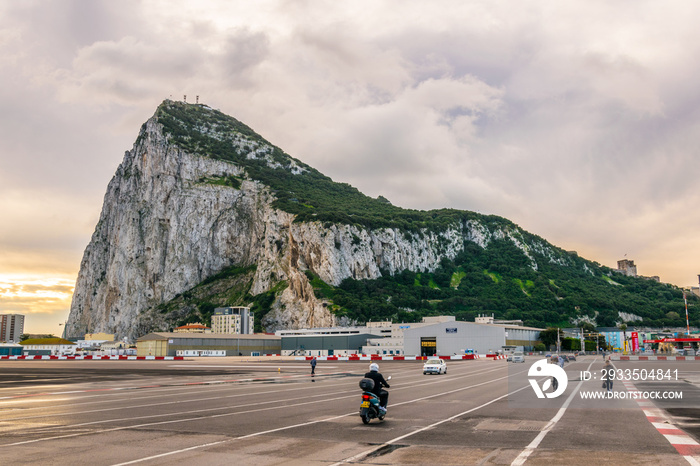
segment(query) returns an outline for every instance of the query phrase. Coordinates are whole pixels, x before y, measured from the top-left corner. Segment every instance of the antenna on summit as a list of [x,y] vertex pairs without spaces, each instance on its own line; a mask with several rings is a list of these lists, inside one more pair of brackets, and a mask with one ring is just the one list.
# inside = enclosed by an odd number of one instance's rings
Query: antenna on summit
[[197,94],[196,99],[196,104],[200,103],[199,102],[199,97]]
[[186,97],[188,96],[184,95],[183,98],[183,102],[187,103],[186,102]]

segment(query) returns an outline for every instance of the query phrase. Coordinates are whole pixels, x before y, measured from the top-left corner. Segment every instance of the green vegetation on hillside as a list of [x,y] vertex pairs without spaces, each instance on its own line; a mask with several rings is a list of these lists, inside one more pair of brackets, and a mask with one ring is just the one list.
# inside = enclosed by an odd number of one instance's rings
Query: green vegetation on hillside
[[156,313],[160,313],[171,328],[195,322],[200,322],[207,326],[211,326],[211,318],[216,307],[241,306],[252,304],[252,309],[256,311],[255,318],[256,331],[262,331],[260,320],[269,310],[275,296],[275,290],[255,296],[249,294],[256,268],[255,266],[241,267],[232,266],[224,269],[220,272],[204,280],[194,287],[176,296],[171,300],[160,305],[155,308]]
[[275,207],[296,215],[296,221],[317,221],[346,224],[355,224],[370,228],[394,227],[405,231],[418,232],[424,229],[432,231],[442,231],[455,223],[478,219],[485,225],[516,228],[514,224],[501,217],[480,215],[473,212],[448,209],[425,211],[405,209],[394,206],[383,197],[375,199],[365,195],[347,183],[338,183],[272,145],[250,128],[234,118],[202,105],[166,101],[158,108],[157,117],[174,144],[191,153],[232,162],[244,167],[249,177],[270,187],[276,198]]
[[[471,321],[479,314],[494,314],[497,319],[522,319],[526,325],[544,328],[550,326],[566,327],[571,325],[570,319],[585,316],[592,318],[601,326],[615,326],[620,320],[618,312],[633,314],[643,318],[643,324],[657,327],[685,325],[685,313],[681,290],[671,285],[662,284],[652,280],[624,276],[604,267],[597,267],[594,273],[585,272],[582,266],[565,267],[553,264],[543,257],[538,257],[538,272],[527,266],[525,255],[508,241],[497,241],[485,250],[471,243],[466,243],[466,250],[453,260],[443,260],[440,268],[433,273],[418,273],[404,271],[393,276],[387,274],[376,280],[345,280],[336,289],[325,283],[319,296],[330,299],[336,307],[336,314],[363,322],[370,320],[418,321],[424,316],[439,315],[453,315],[460,319]],[[700,325],[700,317],[695,316],[690,325]],[[462,276],[458,286],[454,286],[454,276]],[[697,307],[698,299],[692,296],[691,300]],[[609,275],[613,277],[615,284],[611,284]],[[573,261],[584,261],[574,256]]]
[[199,182],[202,183],[220,186],[226,186],[231,187],[235,189],[240,189],[241,185],[241,181],[239,178],[232,175],[227,176],[220,176],[205,178],[204,177],[199,179]]
[[453,273],[453,274],[450,281],[450,287],[455,289],[458,288],[463,278],[466,277],[466,273],[462,271],[457,271]]

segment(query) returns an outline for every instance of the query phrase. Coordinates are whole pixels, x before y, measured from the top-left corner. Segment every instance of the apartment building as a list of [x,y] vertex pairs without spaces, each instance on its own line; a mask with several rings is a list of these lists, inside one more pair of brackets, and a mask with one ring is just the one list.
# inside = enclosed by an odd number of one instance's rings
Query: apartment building
[[19,343],[21,335],[24,333],[24,322],[25,316],[17,314],[2,314],[0,317],[0,342],[15,343]]
[[211,332],[217,334],[254,334],[254,313],[247,307],[225,307],[223,308],[216,308],[211,319]]

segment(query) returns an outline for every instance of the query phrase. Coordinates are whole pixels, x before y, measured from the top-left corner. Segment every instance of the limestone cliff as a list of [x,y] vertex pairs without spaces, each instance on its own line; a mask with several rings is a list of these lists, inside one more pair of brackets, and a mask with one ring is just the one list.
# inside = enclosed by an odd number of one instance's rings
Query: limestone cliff
[[[277,149],[248,128],[205,106],[194,106],[166,101],[143,126],[134,147],[127,153],[108,186],[100,219],[82,260],[67,326],[67,334],[72,336],[90,332],[107,332],[132,339],[149,331],[168,330],[176,319],[159,307],[229,266],[250,267],[252,275],[247,292],[250,297],[278,288],[270,310],[262,323],[267,330],[334,325],[335,319],[327,303],[316,297],[305,272],[310,271],[328,284],[337,285],[347,278],[373,278],[407,269],[415,271],[433,271],[443,258],[453,258],[469,241],[485,248],[493,238],[510,240],[530,258],[532,269],[538,264],[530,254],[533,249],[555,261],[563,260],[545,241],[525,237],[523,231],[508,222],[484,222],[477,215],[459,216],[435,228],[417,227],[409,230],[387,220],[386,226],[348,221],[332,221],[333,207],[325,211],[286,188],[271,185],[283,179],[292,187],[301,180],[308,186],[311,173],[326,184],[331,181]],[[190,112],[196,111],[203,120],[192,121]]]

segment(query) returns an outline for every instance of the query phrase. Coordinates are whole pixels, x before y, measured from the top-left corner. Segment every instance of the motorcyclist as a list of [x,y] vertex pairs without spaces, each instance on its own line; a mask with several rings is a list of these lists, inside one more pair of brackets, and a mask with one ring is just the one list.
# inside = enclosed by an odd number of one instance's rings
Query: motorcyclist
[[386,408],[388,401],[388,392],[382,389],[384,386],[390,389],[390,386],[379,371],[379,367],[377,363],[372,363],[369,367],[370,371],[365,374],[364,377],[374,380],[374,386],[371,392],[378,396],[380,404],[380,409],[384,412],[386,412]]

